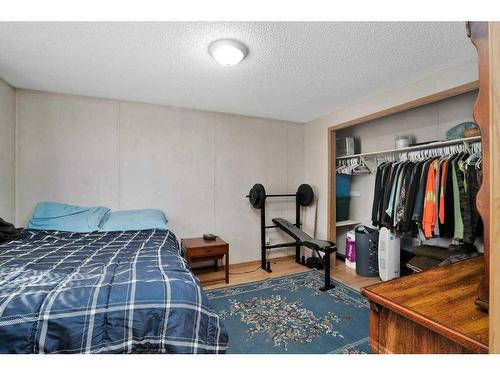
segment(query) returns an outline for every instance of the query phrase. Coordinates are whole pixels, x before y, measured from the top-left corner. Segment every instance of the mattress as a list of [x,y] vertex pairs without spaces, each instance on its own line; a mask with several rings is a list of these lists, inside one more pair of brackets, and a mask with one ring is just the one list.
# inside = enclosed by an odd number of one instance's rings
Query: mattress
[[117,232],[76,233],[25,229],[21,234],[21,239],[0,245],[0,353],[225,353],[228,341],[227,333],[217,314],[213,312],[198,280],[188,268],[174,234],[168,230],[148,230]]

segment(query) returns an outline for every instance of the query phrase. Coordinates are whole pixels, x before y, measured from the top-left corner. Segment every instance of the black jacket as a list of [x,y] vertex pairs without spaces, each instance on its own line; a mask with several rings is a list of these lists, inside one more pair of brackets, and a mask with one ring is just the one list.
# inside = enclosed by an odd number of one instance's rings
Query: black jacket
[[19,233],[20,233],[20,229],[14,228],[16,227],[12,224],[7,222],[0,218],[0,243],[6,242],[19,239],[20,238]]

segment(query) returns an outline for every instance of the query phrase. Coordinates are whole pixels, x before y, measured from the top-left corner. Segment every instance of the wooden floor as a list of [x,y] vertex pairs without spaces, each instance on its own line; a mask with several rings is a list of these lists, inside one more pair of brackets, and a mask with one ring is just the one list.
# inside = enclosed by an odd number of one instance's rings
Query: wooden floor
[[[236,264],[230,266],[230,283],[219,282],[203,285],[205,290],[251,282],[303,272],[309,270],[308,268],[299,264],[294,261],[294,257],[284,257],[271,260],[272,274],[260,269],[260,261],[251,262]],[[332,268],[331,276],[355,289],[359,290],[363,287],[381,282],[378,277],[366,277],[358,276],[355,270],[346,267],[344,261],[336,260],[335,264]],[[219,267],[220,270],[215,274],[212,270],[204,271],[194,271],[201,281],[208,280],[217,276],[223,276],[223,268]]]

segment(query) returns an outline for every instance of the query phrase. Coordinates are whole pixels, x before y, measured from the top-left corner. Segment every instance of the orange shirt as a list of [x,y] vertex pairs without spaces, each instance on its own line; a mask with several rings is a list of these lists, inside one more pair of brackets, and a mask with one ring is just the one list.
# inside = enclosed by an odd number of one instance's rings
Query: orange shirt
[[434,160],[431,164],[428,171],[426,185],[424,200],[424,204],[422,222],[422,228],[423,228],[425,237],[428,238],[432,237],[436,221],[436,172],[438,164],[438,160]]

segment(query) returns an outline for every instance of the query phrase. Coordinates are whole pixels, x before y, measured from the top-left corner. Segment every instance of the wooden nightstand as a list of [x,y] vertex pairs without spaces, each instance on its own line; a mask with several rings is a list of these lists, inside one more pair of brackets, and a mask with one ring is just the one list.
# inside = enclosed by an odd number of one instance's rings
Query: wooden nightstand
[[229,283],[229,245],[218,236],[216,240],[210,241],[205,240],[202,238],[189,238],[181,240],[181,245],[185,253],[188,264],[191,266],[193,262],[214,261],[215,270],[217,270],[217,261],[225,257],[225,277],[206,280],[204,283],[210,283],[225,280],[225,283]]

